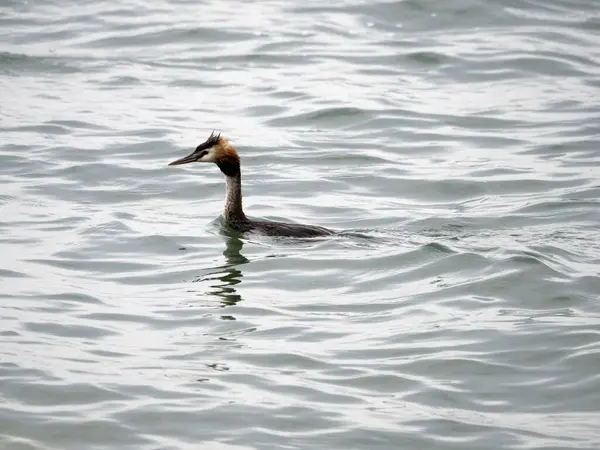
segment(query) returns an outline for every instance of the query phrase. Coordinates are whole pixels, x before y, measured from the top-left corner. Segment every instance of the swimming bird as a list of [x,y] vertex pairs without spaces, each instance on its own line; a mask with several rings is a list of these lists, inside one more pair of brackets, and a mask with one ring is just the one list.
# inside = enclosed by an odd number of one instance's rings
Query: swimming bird
[[245,215],[242,205],[242,192],[240,159],[235,149],[219,134],[213,132],[207,140],[196,147],[192,153],[169,164],[169,166],[179,165],[197,162],[202,163],[215,163],[225,176],[226,184],[226,198],[223,216],[226,224],[232,229],[242,233],[253,232],[271,236],[298,237],[304,238],[330,235],[335,233],[331,230],[317,226],[269,221],[258,221],[250,219]]

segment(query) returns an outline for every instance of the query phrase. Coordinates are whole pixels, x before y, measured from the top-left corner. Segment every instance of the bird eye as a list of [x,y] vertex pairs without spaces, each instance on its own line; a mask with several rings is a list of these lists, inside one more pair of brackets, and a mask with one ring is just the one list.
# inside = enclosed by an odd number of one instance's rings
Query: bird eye
[[198,159],[202,159],[204,156],[208,154],[208,151],[206,150],[202,150],[204,151],[201,151],[198,157]]

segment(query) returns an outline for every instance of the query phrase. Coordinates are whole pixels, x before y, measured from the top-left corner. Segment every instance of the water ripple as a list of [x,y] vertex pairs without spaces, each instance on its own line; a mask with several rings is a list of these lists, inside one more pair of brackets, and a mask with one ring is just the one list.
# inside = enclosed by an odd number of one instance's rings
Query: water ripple
[[[123,448],[148,449],[228,449],[332,448],[585,449],[598,447],[598,350],[600,318],[598,138],[600,134],[598,12],[593,1],[449,2],[345,0],[337,3],[233,2],[166,0],[149,4],[127,1],[118,3],[8,2],[0,11],[1,179],[0,358],[0,447],[34,449]],[[341,230],[335,238],[303,241],[234,235],[222,227],[223,180],[216,167],[166,167],[167,163],[193,149],[213,129],[224,132],[243,159],[245,207],[252,217],[313,223]]]

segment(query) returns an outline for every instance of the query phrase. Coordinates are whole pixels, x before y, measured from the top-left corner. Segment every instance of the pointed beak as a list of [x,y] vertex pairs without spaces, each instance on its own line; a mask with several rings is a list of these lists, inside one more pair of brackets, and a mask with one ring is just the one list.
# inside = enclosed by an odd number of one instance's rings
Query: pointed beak
[[189,155],[174,161],[168,164],[169,166],[180,165],[195,162],[197,161],[197,157],[196,152],[193,152],[193,153]]

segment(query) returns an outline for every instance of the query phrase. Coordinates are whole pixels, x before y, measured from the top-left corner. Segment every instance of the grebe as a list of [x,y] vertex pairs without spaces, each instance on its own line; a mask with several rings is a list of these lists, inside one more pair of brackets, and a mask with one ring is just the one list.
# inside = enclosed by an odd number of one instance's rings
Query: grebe
[[247,218],[242,207],[242,195],[240,161],[236,150],[219,134],[215,136],[214,131],[207,140],[201,144],[189,155],[172,162],[168,165],[179,165],[196,162],[205,163],[215,163],[226,177],[226,199],[224,211],[225,223],[231,228],[239,232],[256,232],[271,236],[302,237],[314,237],[330,235],[335,232],[322,227],[289,223],[265,221],[257,221]]

